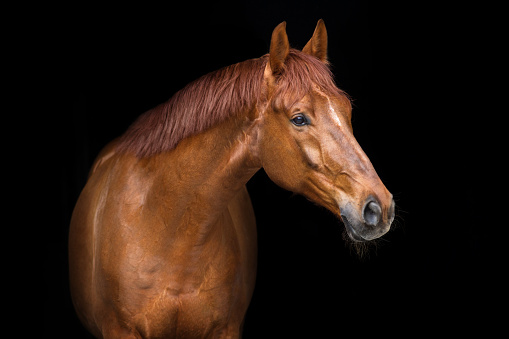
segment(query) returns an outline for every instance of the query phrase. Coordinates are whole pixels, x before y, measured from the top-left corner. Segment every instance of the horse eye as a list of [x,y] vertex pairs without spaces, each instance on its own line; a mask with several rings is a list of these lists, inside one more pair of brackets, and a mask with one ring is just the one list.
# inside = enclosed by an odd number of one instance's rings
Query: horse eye
[[298,114],[298,115],[291,119],[291,121],[294,125],[299,126],[303,126],[309,124],[308,120],[307,119],[304,115],[300,114]]

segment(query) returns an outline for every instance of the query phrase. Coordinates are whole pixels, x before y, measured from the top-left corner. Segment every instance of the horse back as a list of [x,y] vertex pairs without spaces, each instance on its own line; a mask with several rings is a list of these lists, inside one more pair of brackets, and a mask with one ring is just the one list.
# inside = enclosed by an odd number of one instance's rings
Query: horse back
[[81,321],[89,331],[97,337],[102,337],[101,330],[97,325],[97,318],[101,316],[95,312],[100,299],[96,288],[98,278],[97,274],[99,265],[97,252],[99,251],[97,235],[101,233],[101,220],[109,191],[109,183],[114,162],[116,139],[104,147],[96,158],[90,170],[86,184],[79,197],[72,214],[69,233],[69,266],[71,295],[74,307]]

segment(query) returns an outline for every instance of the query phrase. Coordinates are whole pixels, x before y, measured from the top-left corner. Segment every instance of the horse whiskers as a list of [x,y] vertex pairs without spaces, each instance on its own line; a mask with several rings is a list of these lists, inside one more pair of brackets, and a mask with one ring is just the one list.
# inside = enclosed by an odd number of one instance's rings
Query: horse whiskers
[[343,239],[346,247],[349,249],[350,253],[356,255],[359,260],[363,261],[368,259],[372,253],[376,255],[378,248],[378,244],[381,238],[365,242],[361,242],[353,241],[348,235],[346,228],[341,235]]

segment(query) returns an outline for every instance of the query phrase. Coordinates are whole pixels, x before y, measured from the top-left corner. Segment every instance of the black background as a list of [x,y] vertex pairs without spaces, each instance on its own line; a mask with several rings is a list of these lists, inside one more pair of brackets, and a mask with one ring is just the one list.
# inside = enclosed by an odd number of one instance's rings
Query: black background
[[488,51],[493,23],[497,9],[474,4],[458,6],[430,2],[300,1],[183,2],[161,7],[140,6],[136,3],[114,7],[78,5],[63,9],[49,25],[54,45],[53,61],[59,76],[53,109],[58,113],[58,144],[54,150],[58,158],[60,221],[51,229],[44,269],[48,293],[45,305],[45,331],[53,337],[86,338],[87,334],[74,313],[69,295],[67,260],[67,235],[71,213],[95,156],[106,143],[122,133],[138,115],[164,101],[189,82],[215,69],[268,53],[272,28],[286,20],[291,47],[302,48],[311,36],[318,19],[324,18],[329,38],[329,57],[337,84],[354,99],[353,126],[356,137],[388,189],[394,194],[398,208],[395,226],[364,259],[359,259],[342,240],[343,226],[328,211],[274,185],[261,170],[248,184],[257,218],[259,241],[259,264],[256,288],[246,319],[244,337],[330,337],[354,330],[360,334],[370,331],[409,334],[484,331],[497,326],[496,309],[500,308],[502,265],[498,263],[495,244],[503,222],[488,223],[489,216],[503,211],[504,205],[495,203],[486,190],[501,173],[492,166],[496,161],[484,147],[487,138],[493,136],[486,118],[487,101],[485,73],[490,73],[493,51]]

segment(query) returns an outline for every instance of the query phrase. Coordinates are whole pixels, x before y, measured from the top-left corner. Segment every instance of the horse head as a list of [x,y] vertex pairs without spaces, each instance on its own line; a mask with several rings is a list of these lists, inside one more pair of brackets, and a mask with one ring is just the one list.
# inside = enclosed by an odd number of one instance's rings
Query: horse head
[[327,31],[321,19],[317,25],[313,35],[301,52],[290,48],[284,22],[277,26],[273,32],[264,77],[267,98],[262,115],[261,143],[259,152],[262,166],[272,181],[284,188],[302,195],[328,209],[343,221],[348,235],[353,241],[360,242],[376,239],[388,231],[395,215],[395,204],[391,195],[378,176],[370,161],[354,137],[351,122],[352,109],[349,97],[335,86],[327,61]]

